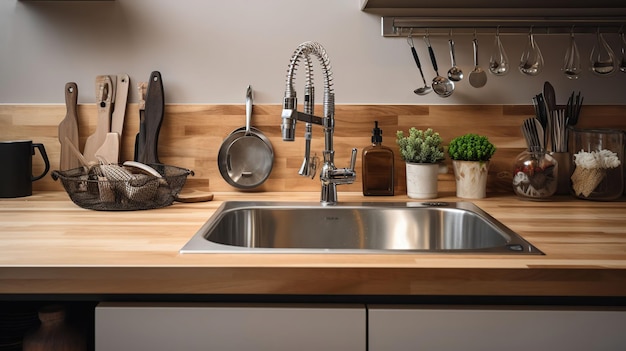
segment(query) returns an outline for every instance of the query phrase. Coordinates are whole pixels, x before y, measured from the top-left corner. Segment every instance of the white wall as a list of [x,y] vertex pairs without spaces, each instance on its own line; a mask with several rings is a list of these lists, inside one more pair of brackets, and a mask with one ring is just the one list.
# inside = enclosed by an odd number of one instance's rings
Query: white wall
[[[282,102],[286,69],[293,50],[302,42],[312,40],[320,42],[329,54],[335,79],[336,102],[340,104],[530,104],[530,98],[539,92],[545,80],[550,80],[556,88],[558,103],[564,103],[572,90],[581,90],[587,104],[626,104],[626,72],[599,79],[588,72],[577,81],[569,81],[559,72],[567,44],[568,36],[537,36],[538,45],[542,48],[546,61],[545,72],[537,77],[527,77],[515,70],[505,77],[490,76],[486,88],[474,89],[464,78],[451,98],[443,99],[433,94],[421,98],[411,91],[422,84],[405,38],[383,38],[380,33],[380,17],[360,12],[358,0],[117,0],[110,2],[47,1],[37,2],[1,0],[0,8],[0,103],[63,103],[63,86],[68,81],[78,82],[80,103],[94,102],[94,77],[99,74],[129,73],[133,83],[147,79],[151,71],[158,70],[163,75],[167,103],[243,103],[247,84],[251,84],[255,91],[255,103],[277,104]],[[467,75],[473,69],[471,36],[455,36],[457,47],[457,62]],[[443,75],[450,66],[446,35],[431,38]],[[510,61],[517,63],[526,40],[523,36],[502,36]],[[490,36],[479,36],[481,66],[486,69],[494,38]],[[424,44],[419,38],[416,43],[428,80],[435,77]],[[585,67],[594,39],[593,35],[580,35],[578,41]],[[619,57],[620,40],[617,34],[606,36]],[[317,70],[317,87],[321,91],[321,73]],[[136,101],[136,93],[133,87],[130,101]],[[321,93],[316,100],[321,103]]]

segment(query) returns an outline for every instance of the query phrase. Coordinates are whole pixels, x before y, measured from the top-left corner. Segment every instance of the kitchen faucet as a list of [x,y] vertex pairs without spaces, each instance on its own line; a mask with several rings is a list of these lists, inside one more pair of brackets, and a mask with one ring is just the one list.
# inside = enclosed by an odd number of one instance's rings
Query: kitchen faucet
[[[315,158],[310,158],[310,143],[312,136],[312,124],[322,125],[325,135],[325,148],[323,152],[323,165],[320,172],[321,188],[321,204],[326,205],[333,205],[337,203],[337,185],[353,183],[356,178],[355,168],[357,149],[352,149],[350,168],[336,168],[334,164],[333,136],[334,132],[334,93],[332,87],[332,73],[330,69],[330,62],[325,50],[319,43],[308,41],[299,45],[292,56],[289,64],[283,105],[281,130],[283,141],[294,141],[296,122],[298,120],[306,122],[305,133],[305,154],[303,163],[299,173],[304,176],[314,176],[316,167]],[[324,95],[323,99],[324,117],[314,116],[314,92],[311,55],[316,56],[323,71],[324,83]],[[297,111],[297,99],[293,84],[295,71],[301,58],[304,60],[306,77],[304,100],[304,112]]]

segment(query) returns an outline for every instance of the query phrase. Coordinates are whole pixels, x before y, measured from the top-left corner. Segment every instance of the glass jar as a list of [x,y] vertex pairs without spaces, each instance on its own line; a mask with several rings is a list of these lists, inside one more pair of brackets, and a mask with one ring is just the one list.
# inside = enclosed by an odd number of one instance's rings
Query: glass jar
[[580,129],[570,128],[570,145],[569,149],[572,155],[572,165],[573,171],[571,177],[572,194],[577,197],[583,199],[610,201],[621,197],[624,189],[623,163],[624,155],[624,133],[618,130],[606,129]]
[[513,189],[516,195],[528,199],[544,199],[551,196],[556,192],[558,184],[558,161],[542,148],[533,147],[524,151],[518,155],[515,161],[513,177]]

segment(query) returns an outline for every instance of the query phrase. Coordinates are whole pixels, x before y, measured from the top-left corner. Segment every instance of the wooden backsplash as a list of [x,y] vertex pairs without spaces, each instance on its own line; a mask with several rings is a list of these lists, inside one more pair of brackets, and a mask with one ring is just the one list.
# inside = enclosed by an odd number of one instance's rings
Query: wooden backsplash
[[[336,152],[335,163],[337,167],[347,167],[352,147],[359,148],[356,184],[339,186],[339,191],[361,191],[361,150],[370,144],[371,131],[376,119],[383,131],[383,144],[393,148],[396,156],[396,194],[404,194],[406,190],[404,163],[400,158],[395,141],[396,130],[407,131],[412,126],[422,129],[430,127],[439,132],[447,145],[452,138],[470,132],[487,135],[498,148],[491,162],[488,192],[511,192],[511,170],[515,156],[526,147],[519,127],[524,119],[534,115],[532,105],[337,105],[336,110],[336,123],[334,143]],[[217,155],[222,141],[229,133],[245,124],[245,105],[167,105],[159,141],[159,157],[161,162],[192,169],[196,176],[190,177],[186,186],[214,191],[229,191],[236,190],[221,178],[217,164]],[[280,130],[281,105],[255,105],[253,112],[253,125],[269,137],[275,152],[274,166],[270,178],[256,191],[319,191],[320,183],[317,176],[313,179],[300,177],[297,173],[302,161],[304,146],[304,123],[298,124],[295,142],[282,142]],[[64,105],[0,105],[0,140],[29,139],[44,144],[51,163],[51,169],[58,169],[60,147],[57,137],[57,129],[66,112]],[[583,106],[578,128],[614,128],[626,130],[626,106]],[[122,159],[132,159],[135,136],[138,130],[138,117],[137,104],[128,104],[122,143]],[[87,137],[95,130],[96,116],[96,105],[78,105],[81,150]],[[444,192],[455,191],[454,178],[450,160],[446,159],[448,173],[439,175],[439,191]],[[34,183],[34,190],[62,190],[62,186],[49,176]],[[324,141],[322,128],[314,125],[312,148],[320,157]],[[34,173],[44,168],[39,156],[34,156]],[[321,105],[315,111],[322,111]]]

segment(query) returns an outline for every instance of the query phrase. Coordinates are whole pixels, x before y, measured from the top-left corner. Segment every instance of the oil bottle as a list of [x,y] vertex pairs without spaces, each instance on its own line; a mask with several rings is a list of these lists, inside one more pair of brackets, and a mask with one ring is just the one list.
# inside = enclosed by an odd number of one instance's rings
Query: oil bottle
[[363,195],[370,196],[394,196],[394,153],[390,148],[382,145],[382,131],[378,126],[378,121],[375,121],[375,126],[373,130],[371,139],[372,143],[370,146],[364,148],[362,154],[362,173]]

